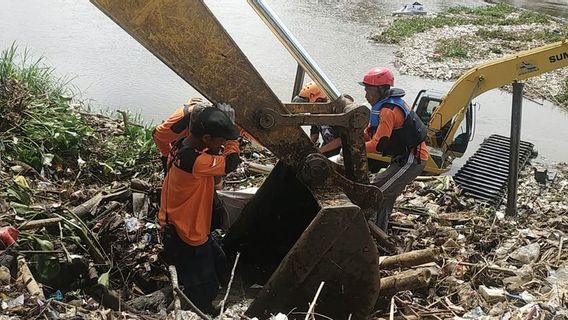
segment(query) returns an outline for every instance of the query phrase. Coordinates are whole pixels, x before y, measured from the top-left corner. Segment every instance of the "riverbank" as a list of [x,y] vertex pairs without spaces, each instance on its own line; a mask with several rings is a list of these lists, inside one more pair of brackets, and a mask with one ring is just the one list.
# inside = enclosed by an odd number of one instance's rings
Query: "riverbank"
[[[1,320],[40,318],[57,319],[92,319],[109,318],[134,319],[175,319],[175,310],[168,308],[173,300],[172,279],[166,264],[160,258],[161,246],[156,218],[162,177],[158,154],[151,138],[151,128],[140,125],[141,120],[126,113],[104,115],[91,113],[86,105],[74,100],[74,92],[68,81],[60,78],[40,60],[27,60],[13,47],[0,55],[0,274]],[[518,217],[503,217],[502,208],[491,209],[462,196],[450,177],[424,177],[411,184],[396,204],[389,235],[393,251],[381,251],[382,256],[423,249],[441,249],[434,262],[416,268],[431,275],[425,287],[405,290],[378,302],[375,316],[433,317],[438,318],[456,317],[509,316],[515,319],[532,319],[539,315],[560,317],[567,314],[565,300],[566,249],[568,199],[564,196],[568,185],[568,168],[565,164],[549,168],[557,174],[544,185],[537,183],[530,168],[522,172]],[[236,190],[259,186],[276,159],[267,151],[244,143],[242,157],[249,161],[266,165],[255,169],[245,164],[226,179],[227,189]],[[239,287],[228,300],[229,308],[222,319],[242,318],[250,299],[239,294],[249,288]],[[402,267],[381,271],[381,277],[395,277],[406,272]],[[489,287],[501,289],[490,297],[484,295]],[[186,316],[195,318],[195,314],[186,311]]]
[[[457,7],[451,8],[432,16],[390,19],[379,27],[370,37],[373,41],[397,44],[394,62],[400,73],[404,74],[447,81],[455,80],[468,70],[480,64],[522,51],[565,39],[568,35],[568,25],[562,20],[539,13],[520,9],[504,4],[497,4],[475,8]],[[568,109],[568,69],[564,68],[550,72],[525,80],[525,96],[535,99],[545,99]]]

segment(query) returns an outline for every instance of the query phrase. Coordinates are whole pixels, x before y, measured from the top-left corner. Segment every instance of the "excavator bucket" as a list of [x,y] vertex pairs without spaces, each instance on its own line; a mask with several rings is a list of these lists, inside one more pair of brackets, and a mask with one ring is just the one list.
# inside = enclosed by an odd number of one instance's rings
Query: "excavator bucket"
[[351,314],[353,319],[361,319],[368,315],[378,296],[378,252],[369,232],[366,220],[359,207],[355,206],[339,190],[327,189],[312,193],[297,179],[293,169],[280,161],[226,235],[224,245],[227,250],[241,252],[241,267],[244,283],[266,283],[246,313],[263,319],[270,314],[307,311],[308,304],[313,298],[321,282],[325,282],[317,306],[317,312],[338,319],[347,319]]
[[[338,173],[336,167],[328,166],[325,159],[318,158],[319,152],[299,125],[277,125],[270,116],[259,119],[259,113],[266,109],[285,115],[290,113],[266,83],[202,0],[90,0],[100,9],[151,52],[210,101],[230,103],[235,110],[237,122],[259,142],[270,150],[281,160],[243,212],[242,216],[229,232],[225,242],[226,248],[243,251],[243,260],[267,272],[265,279],[261,282],[264,286],[247,312],[251,316],[263,316],[275,312],[306,311],[322,281],[324,286],[317,300],[317,312],[335,318],[365,318],[375,303],[379,287],[377,250],[368,230],[365,217],[359,206],[354,205],[344,194],[354,198],[374,191],[367,186],[353,183]],[[320,188],[308,187],[298,179],[299,172],[308,168],[331,169],[336,180],[326,179]],[[316,177],[320,171],[308,170]],[[308,157],[312,159],[316,159],[306,166]],[[346,165],[346,172],[354,171]],[[346,155],[346,164],[352,160]],[[359,199],[358,204],[365,203]]]

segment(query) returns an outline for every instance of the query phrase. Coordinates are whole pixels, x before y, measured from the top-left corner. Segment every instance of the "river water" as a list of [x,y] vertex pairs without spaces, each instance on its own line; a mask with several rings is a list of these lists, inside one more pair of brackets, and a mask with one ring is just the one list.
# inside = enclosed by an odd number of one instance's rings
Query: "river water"
[[506,0],[501,2],[508,3],[515,6],[537,11],[564,18],[568,18],[568,4],[565,0],[563,1],[545,1],[523,0]]
[[[146,121],[158,123],[191,96],[198,95],[194,90],[86,0],[3,0],[0,15],[0,48],[5,48],[15,41],[21,47],[27,47],[37,56],[44,56],[48,64],[54,66],[58,74],[74,77],[73,84],[82,90],[82,96],[96,107],[129,110],[141,113]],[[357,82],[366,70],[374,66],[392,66],[394,46],[372,43],[366,37],[380,20],[402,4],[397,1],[373,0],[270,0],[270,4],[341,91],[353,95],[358,102],[364,103],[364,92]],[[290,100],[296,65],[294,61],[247,4],[245,0],[208,0],[206,2],[279,97],[283,100]],[[535,144],[541,156],[551,161],[568,161],[568,113],[544,101],[542,105],[524,99],[522,138]],[[494,89],[475,99],[480,105],[476,124],[476,136],[466,156],[472,154],[482,139],[494,133],[508,135],[510,124],[511,95]],[[410,103],[421,88],[444,90],[451,88],[451,83],[395,74],[397,87],[405,88]],[[422,2],[431,13],[455,4],[472,6],[483,5],[483,1],[471,0],[454,1],[431,0]]]

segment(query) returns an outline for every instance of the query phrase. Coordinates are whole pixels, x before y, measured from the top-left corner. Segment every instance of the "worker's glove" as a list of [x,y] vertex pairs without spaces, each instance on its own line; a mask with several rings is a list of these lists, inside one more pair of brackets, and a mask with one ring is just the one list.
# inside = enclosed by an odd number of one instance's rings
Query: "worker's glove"
[[231,104],[223,103],[219,103],[215,106],[220,110],[223,111],[229,118],[232,122],[234,125],[235,123],[235,110],[229,105]]

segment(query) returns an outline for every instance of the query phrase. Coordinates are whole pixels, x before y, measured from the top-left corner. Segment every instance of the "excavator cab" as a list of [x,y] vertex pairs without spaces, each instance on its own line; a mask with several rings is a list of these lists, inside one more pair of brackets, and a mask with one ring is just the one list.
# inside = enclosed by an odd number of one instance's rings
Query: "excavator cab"
[[[434,148],[429,149],[433,160],[440,168],[444,167],[448,167],[452,160],[462,156],[465,152],[473,136],[474,110],[474,105],[470,102],[465,110],[465,114],[461,112],[455,115],[453,119],[442,127],[440,130],[435,133],[436,145],[442,145],[447,139],[448,134],[454,134],[450,144],[446,149],[445,153],[438,149]],[[437,120],[433,117],[435,110],[439,107],[443,100],[445,94],[439,91],[433,90],[427,90],[423,89],[417,95],[414,101],[412,108],[424,123],[427,124]],[[459,121],[459,127],[451,132],[450,132],[455,126],[457,121]]]
[[[330,103],[308,104],[282,103],[202,0],[91,0],[96,6],[212,103],[228,103],[234,108],[238,124],[280,160],[225,236],[224,245],[227,250],[241,253],[242,260],[266,276],[259,284],[264,285],[245,314],[250,317],[265,318],[271,314],[307,311],[310,302],[318,291],[317,312],[336,319],[365,319],[375,305],[379,293],[378,250],[369,230],[367,216],[381,204],[382,194],[377,187],[370,185],[363,133],[369,118],[369,108],[355,104],[340,93],[295,38],[263,0],[248,0],[251,6],[306,72],[330,98]],[[344,164],[340,167],[322,155],[303,130],[301,126],[324,124],[338,128],[342,139]]]

